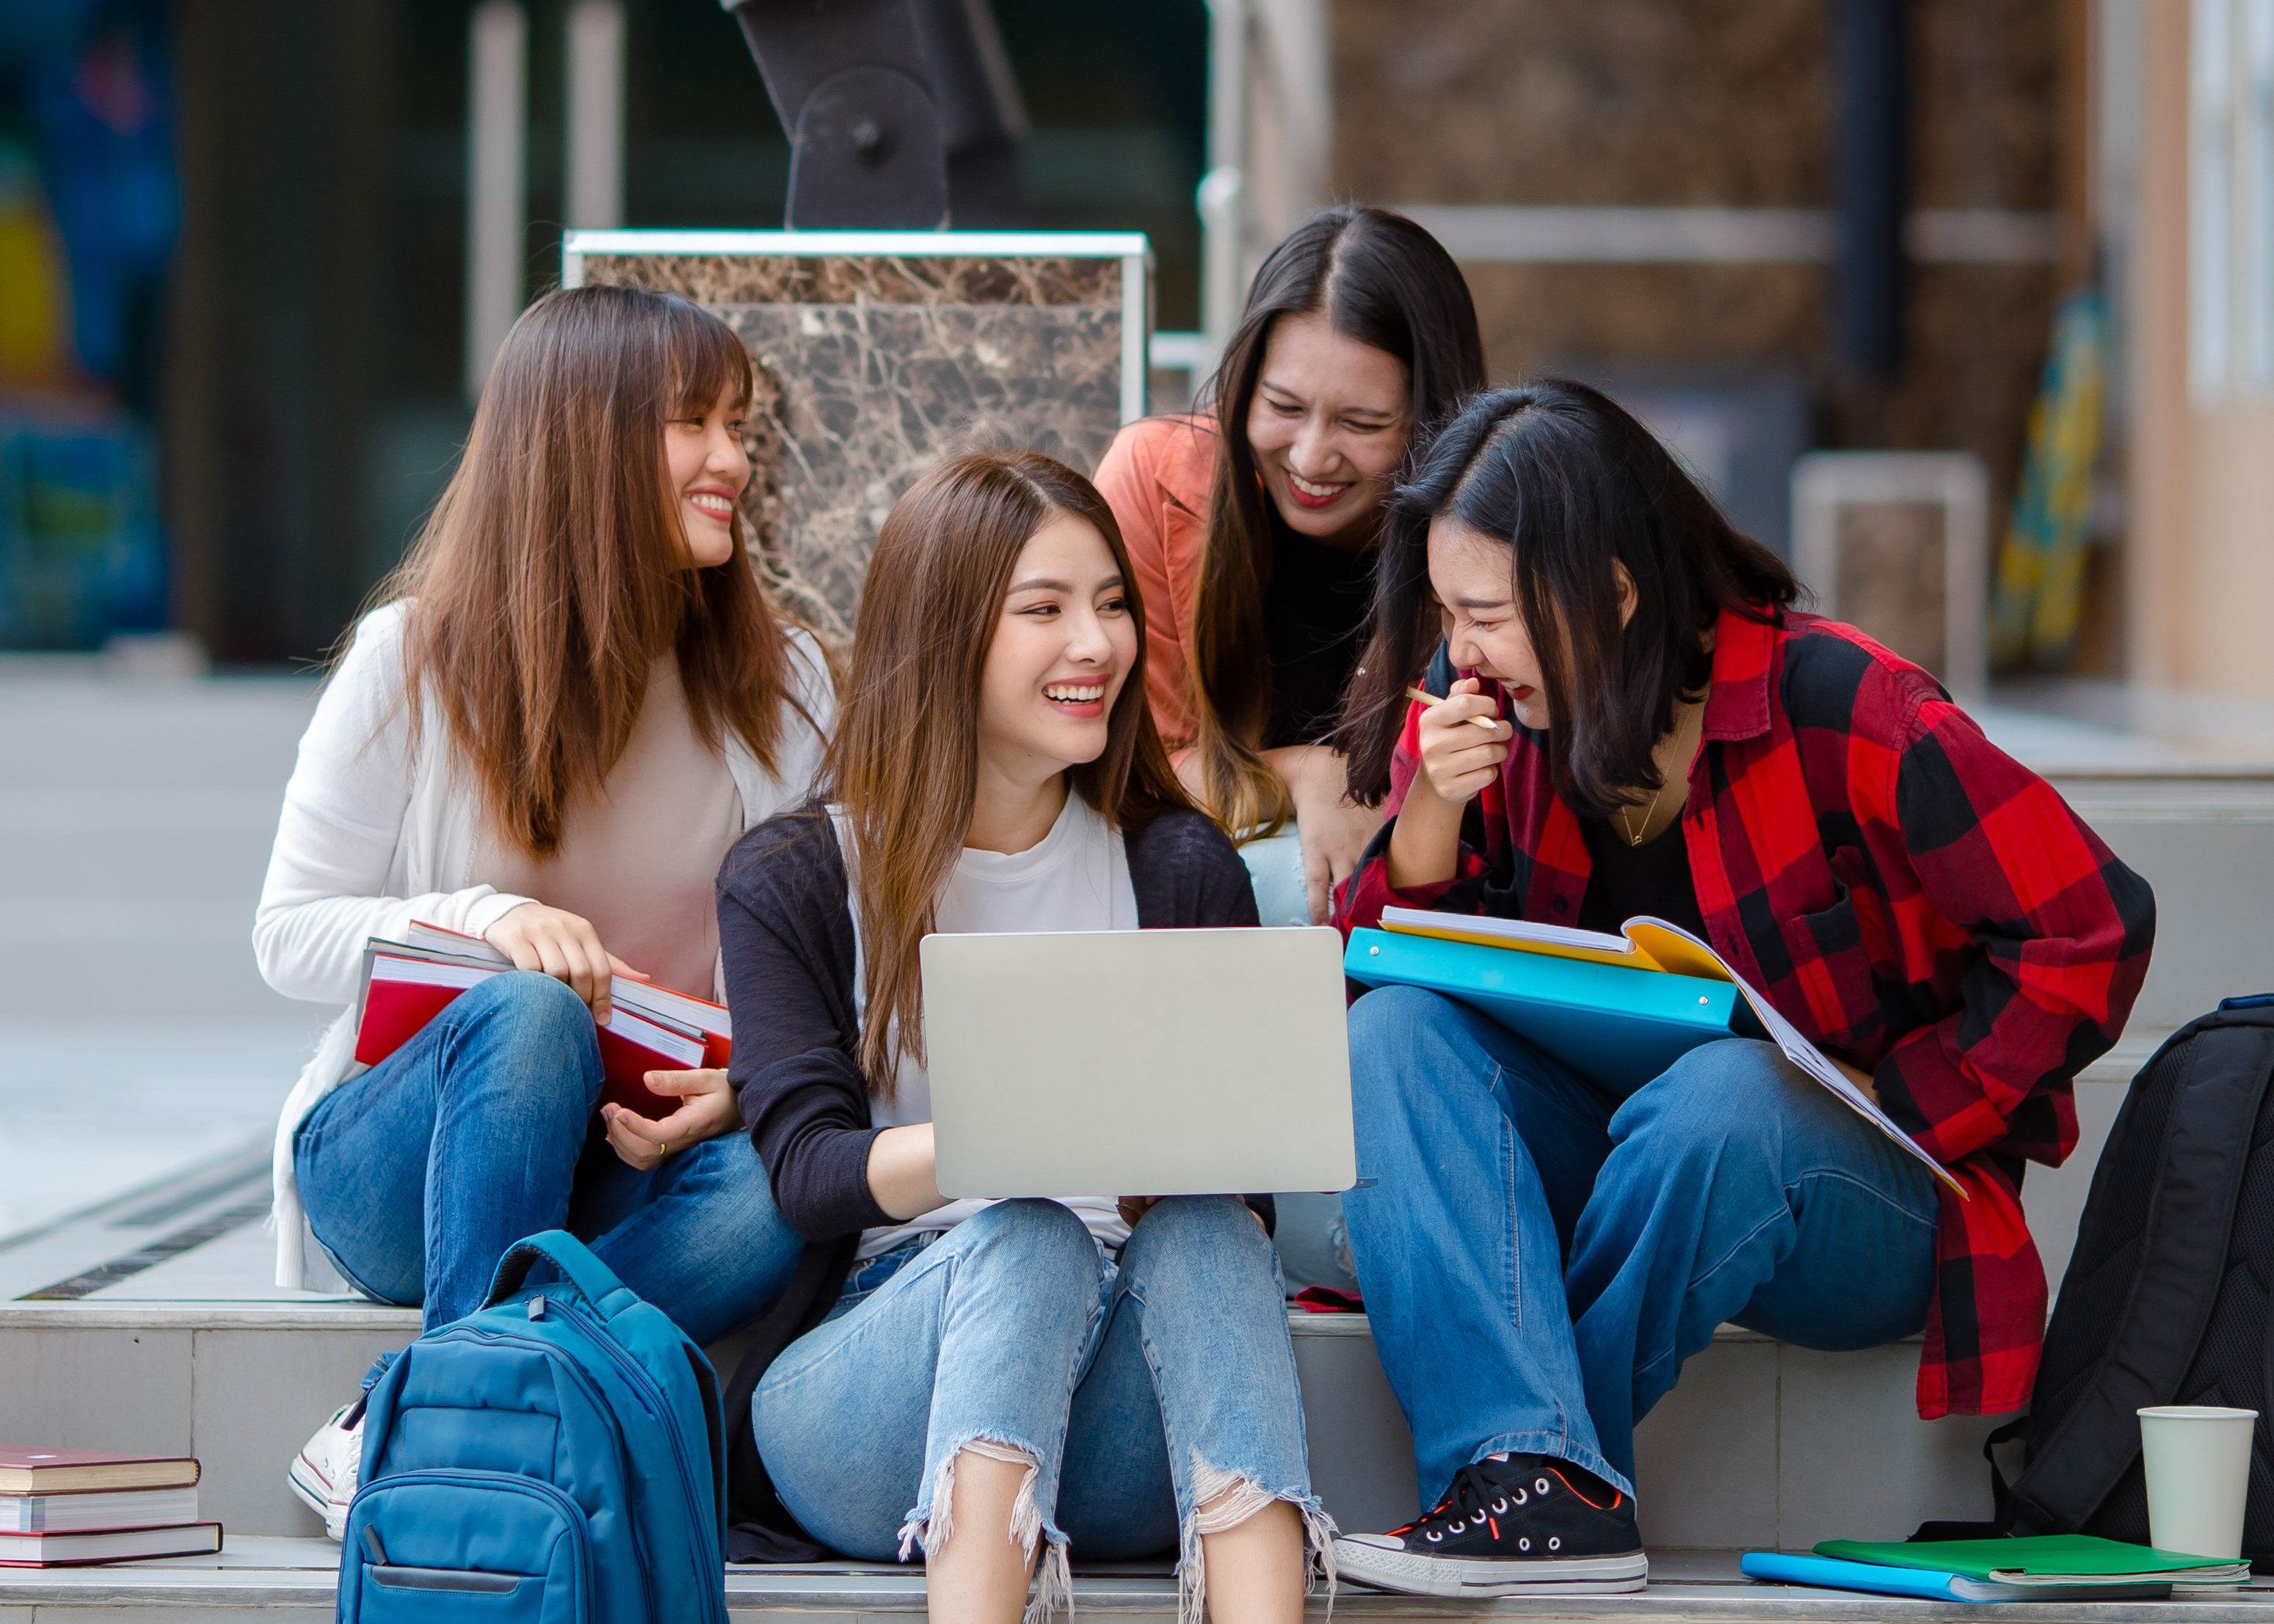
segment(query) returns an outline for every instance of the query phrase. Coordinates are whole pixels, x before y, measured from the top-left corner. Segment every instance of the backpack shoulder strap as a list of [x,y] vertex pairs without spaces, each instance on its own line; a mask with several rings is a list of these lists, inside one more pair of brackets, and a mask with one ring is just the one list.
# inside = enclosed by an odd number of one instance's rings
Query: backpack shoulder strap
[[2260,1107],[2274,1065],[2274,1012],[2254,1010],[2207,1017],[2176,1033],[2143,1070],[2143,1078],[2178,1050],[2179,1070],[2162,1144],[2135,1152],[2148,1159],[2137,1175],[2154,1179],[2144,1232],[2121,1312],[2083,1388],[2048,1436],[2034,1440],[2029,1463],[2012,1486],[2020,1522],[2060,1531],[2077,1531],[2095,1512],[2140,1453],[2136,1409],[2171,1402],[2192,1363],[2224,1275],[2238,1196]]
[[566,1230],[550,1230],[525,1238],[508,1249],[500,1261],[485,1306],[499,1304],[520,1289],[531,1267],[539,1260],[549,1261],[580,1292],[600,1319],[606,1320],[640,1300],[580,1241]]

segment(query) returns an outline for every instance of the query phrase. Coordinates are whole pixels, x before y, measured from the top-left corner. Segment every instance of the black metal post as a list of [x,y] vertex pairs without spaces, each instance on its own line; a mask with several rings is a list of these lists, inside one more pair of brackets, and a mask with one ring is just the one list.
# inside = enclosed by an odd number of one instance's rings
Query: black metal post
[[945,158],[939,111],[929,89],[922,44],[907,0],[745,0],[733,8],[793,148],[785,225],[792,229],[936,229],[946,226],[949,214]]
[[1902,233],[1909,192],[1908,6],[1903,0],[1837,0],[1836,44],[1839,79],[1836,194],[1839,246],[1834,281],[1834,311],[1840,360],[1855,372],[1874,379],[1890,379],[1902,360],[1906,263]]

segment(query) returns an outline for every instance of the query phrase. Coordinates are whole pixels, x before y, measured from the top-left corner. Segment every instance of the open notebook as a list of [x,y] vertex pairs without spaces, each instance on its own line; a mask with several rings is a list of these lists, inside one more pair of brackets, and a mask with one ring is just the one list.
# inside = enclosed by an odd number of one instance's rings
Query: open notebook
[[1765,1034],[1797,1066],[1964,1197],[1964,1189],[1707,944],[1678,926],[1649,916],[1629,920],[1617,936],[1516,920],[1388,906],[1379,931],[1354,930],[1345,957],[1345,974],[1367,985],[1409,984],[1427,987],[1472,1005],[1591,1077],[1608,1065],[1638,1086],[1689,1049],[1718,1037]]

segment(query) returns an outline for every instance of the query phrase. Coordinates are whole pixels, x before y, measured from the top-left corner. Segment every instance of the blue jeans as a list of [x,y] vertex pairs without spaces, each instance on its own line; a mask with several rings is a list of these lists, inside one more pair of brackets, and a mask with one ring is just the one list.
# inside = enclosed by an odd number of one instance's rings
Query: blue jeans
[[1300,1400],[1274,1252],[1262,1229],[1239,1200],[1223,1197],[1166,1199],[1148,1211],[1113,1265],[1071,1211],[1050,1201],[1010,1200],[985,1209],[915,1252],[848,1311],[794,1342],[767,1371],[752,1400],[752,1425],[769,1473],[785,1504],[817,1541],[862,1560],[905,1560],[919,1544],[928,1556],[949,1538],[954,1462],[967,1449],[1028,1465],[1011,1531],[1032,1556],[1037,1538],[1047,1542],[1037,1605],[1046,1612],[1065,1597],[1067,1545],[1089,1560],[1120,1560],[1178,1548],[1186,1611],[1195,1617],[1204,1589],[1199,1537],[1234,1527],[1276,1499],[1302,1510],[1315,1550],[1332,1530],[1310,1488]]
[[1239,852],[1249,872],[1261,926],[1308,926],[1312,921],[1297,825],[1291,822],[1276,835],[1250,840],[1239,846]]
[[1434,1503],[1460,1466],[1502,1450],[1566,1459],[1631,1492],[1634,1427],[1725,1320],[1815,1350],[1875,1347],[1922,1327],[1935,1278],[1938,1200],[1933,1176],[1765,1043],[1734,1038],[1701,1046],[1623,1100],[1592,1084],[1484,1016],[1430,991],[1389,987],[1364,996],[1350,1011],[1353,1094],[1363,1185],[1343,1198],[1352,1250],[1382,1366],[1411,1425],[1424,1505]]
[[594,1026],[586,1007],[564,983],[535,973],[508,973],[464,992],[389,1058],[324,1098],[298,1128],[294,1161],[300,1196],[316,1238],[360,1291],[382,1302],[420,1305],[429,1331],[481,1308],[501,1254],[516,1241],[544,1229],[568,1227],[636,1294],[662,1310],[696,1342],[710,1343],[758,1316],[788,1283],[803,1244],[775,1209],[765,1173],[747,1135],[729,1134],[673,1154],[646,1174],[625,1165],[606,1144],[593,1116],[603,1080]]

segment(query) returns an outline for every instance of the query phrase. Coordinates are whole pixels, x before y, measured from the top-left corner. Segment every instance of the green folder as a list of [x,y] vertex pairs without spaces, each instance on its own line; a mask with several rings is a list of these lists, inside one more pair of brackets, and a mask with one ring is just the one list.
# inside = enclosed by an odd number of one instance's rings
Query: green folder
[[1865,1563],[1958,1575],[1986,1581],[1994,1574],[2099,1578],[2134,1575],[2170,1575],[2203,1568],[2233,1568],[2238,1565],[2231,1560],[2172,1553],[2085,1535],[2054,1535],[2039,1537],[1893,1543],[1829,1540],[1813,1547],[1818,1555]]

